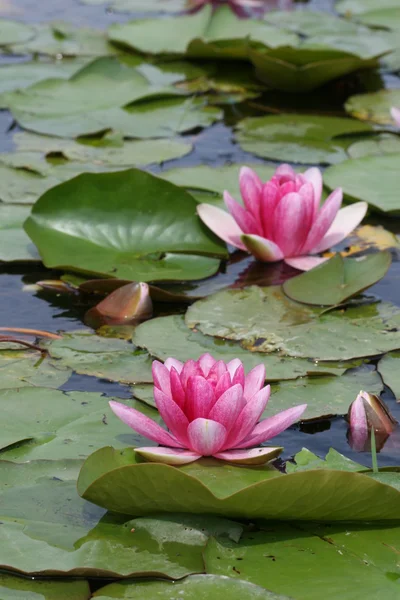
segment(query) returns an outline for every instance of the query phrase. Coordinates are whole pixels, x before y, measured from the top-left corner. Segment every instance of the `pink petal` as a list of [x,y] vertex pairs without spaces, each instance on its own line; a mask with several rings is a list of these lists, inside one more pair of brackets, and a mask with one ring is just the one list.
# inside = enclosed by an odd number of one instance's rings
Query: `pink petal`
[[272,241],[257,235],[242,234],[241,239],[246,249],[258,260],[264,262],[275,262],[281,260],[284,255],[279,246]]
[[191,449],[204,456],[210,456],[218,452],[223,447],[226,437],[226,430],[224,426],[218,422],[202,418],[198,418],[191,422],[188,428],[188,435]]
[[189,421],[185,414],[174,400],[156,387],[154,387],[154,397],[157,408],[159,411],[162,418],[173,435],[186,447],[188,442],[187,433],[187,428],[189,424]]
[[227,368],[225,362],[222,360],[220,360],[216,362],[215,363],[209,372],[207,379],[208,381],[213,382],[216,384],[221,377],[227,372]]
[[323,181],[321,173],[319,169],[314,166],[303,173],[303,177],[313,185],[314,191],[314,204],[313,217],[315,218],[317,214],[320,205],[322,192]]
[[315,194],[313,186],[310,182],[306,182],[299,188],[298,192],[303,199],[304,209],[304,220],[303,224],[305,231],[305,239],[313,223],[314,219],[314,211],[315,207],[314,200]]
[[229,373],[227,370],[218,381],[214,390],[215,398],[217,399],[228,389],[232,386],[231,378]]
[[171,395],[174,400],[178,405],[182,409],[184,409],[186,399],[186,395],[181,382],[179,373],[174,369],[176,368],[171,368],[170,375]]
[[261,415],[265,409],[270,395],[270,386],[268,385],[255,394],[246,404],[237,419],[228,437],[225,445],[223,449],[231,449],[237,447],[242,440],[246,438],[253,430]]
[[260,207],[261,193],[263,184],[255,171],[247,167],[242,167],[240,171],[239,178],[240,191],[245,205],[248,211],[250,211],[256,220],[259,221],[260,217]]
[[390,112],[392,117],[396,123],[397,126],[400,127],[400,109],[395,107],[392,107]]
[[244,233],[253,234],[261,234],[261,228],[260,224],[253,215],[236,201],[232,197],[227,191],[224,191],[224,195],[223,195],[225,203],[230,213],[239,227]]
[[166,447],[149,447],[135,448],[135,452],[150,461],[155,462],[173,465],[181,465],[193,462],[201,457],[200,455],[189,450],[178,450]]
[[200,218],[207,227],[222,240],[240,249],[244,250],[246,249],[240,238],[243,232],[230,214],[223,210],[215,206],[208,204],[199,204],[197,207],[197,212]]
[[224,425],[227,434],[229,432],[246,403],[243,396],[243,388],[239,383],[231,387],[218,399],[209,413],[208,418],[214,421],[216,421]]
[[295,179],[296,175],[296,174],[293,168],[288,164],[285,163],[281,165],[275,170],[275,176],[287,178],[288,180],[293,179]]
[[189,378],[193,376],[199,376],[203,377],[202,371],[197,361],[191,360],[187,360],[184,365],[180,377],[183,388],[186,389],[187,383]]
[[[289,193],[281,199],[276,208],[274,215],[274,240],[285,256],[294,256],[299,249],[303,246],[308,230],[304,227],[304,223],[309,213],[302,197],[299,193]],[[242,241],[245,242],[242,236]]]
[[170,371],[166,368],[164,364],[156,360],[152,364],[152,373],[155,386],[166,394],[170,396],[171,395],[170,376]]
[[368,424],[364,400],[360,393],[352,404],[349,411],[350,431],[350,441],[352,449],[356,451],[363,451],[366,444],[369,438]]
[[304,404],[283,411],[272,417],[265,419],[256,425],[250,435],[243,441],[237,445],[241,448],[246,448],[260,444],[276,436],[285,430],[298,420],[308,406]]
[[282,198],[286,195],[290,193],[292,193],[296,191],[296,184],[294,180],[291,180],[284,183],[280,186],[279,192],[280,198]]
[[239,384],[241,385],[242,389],[244,388],[245,378],[245,373],[243,365],[241,364],[237,369],[232,379],[232,385]]
[[242,366],[242,361],[241,363],[240,359],[236,358],[237,359],[233,359],[227,363],[227,369],[231,377],[231,381],[232,380],[235,374],[237,369],[241,366]]
[[258,448],[253,448],[249,450],[230,450],[218,453],[213,456],[215,458],[236,464],[253,465],[261,465],[276,458],[282,452],[283,448],[279,447],[262,447]]
[[264,237],[273,240],[274,229],[273,226],[273,215],[280,198],[279,189],[273,182],[269,181],[263,186],[262,194],[260,216]]
[[323,258],[315,256],[308,256],[304,255],[306,256],[302,256],[291,258],[285,258],[284,261],[287,264],[292,267],[302,271],[306,271],[310,270],[328,260],[330,258]]
[[167,358],[167,359],[164,363],[164,365],[170,372],[173,367],[179,374],[180,374],[183,368],[183,363],[180,361],[176,359],[172,358]]
[[368,204],[365,202],[358,202],[345,207],[339,210],[331,226],[317,246],[312,250],[315,252],[321,252],[337,244],[347,237],[362,221],[368,209]]
[[207,377],[211,368],[215,365],[216,361],[209,353],[205,353],[199,358],[198,363],[205,377]]
[[249,372],[245,378],[244,391],[244,398],[248,401],[263,387],[266,376],[266,370],[264,365],[260,364],[255,367]]
[[126,406],[124,404],[113,401],[110,401],[109,404],[111,409],[117,417],[121,419],[126,424],[138,433],[157,443],[175,447],[182,447],[182,444],[179,442],[159,425],[154,421],[137,410]]
[[342,203],[343,194],[341,189],[338,188],[332,192],[319,211],[309,232],[306,240],[301,250],[301,254],[307,254],[313,251],[318,252],[314,248],[318,247],[321,241],[333,223]]
[[186,402],[185,411],[190,421],[199,418],[207,418],[210,411],[215,401],[215,396],[213,387],[203,376],[193,376],[189,378],[186,390]]

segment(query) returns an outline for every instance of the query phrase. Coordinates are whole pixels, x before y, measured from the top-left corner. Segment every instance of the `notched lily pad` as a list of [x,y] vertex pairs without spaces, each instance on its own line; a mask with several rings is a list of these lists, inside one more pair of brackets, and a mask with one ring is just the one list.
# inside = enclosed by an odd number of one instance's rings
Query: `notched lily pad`
[[307,304],[333,306],[341,304],[371,286],[384,277],[391,265],[391,256],[389,252],[382,252],[355,259],[343,259],[339,253],[327,262],[305,273],[290,279],[283,284],[283,291],[293,300]]
[[[197,514],[211,514],[250,519],[259,518],[285,520],[349,521],[400,520],[400,491],[389,485],[376,481],[367,475],[351,472],[332,470],[312,470],[284,475],[268,467],[248,468],[222,464],[218,461],[204,459],[180,468],[156,463],[139,463],[133,450],[119,451],[107,446],[91,455],[83,465],[78,481],[78,493],[86,499],[117,513],[141,515],[157,512],[167,512],[184,511]],[[153,494],[154,481],[157,481],[157,494]]]
[[393,107],[400,106],[400,90],[393,89],[391,90],[381,90],[377,92],[370,93],[351,96],[345,103],[346,112],[352,116],[364,121],[368,121],[384,125],[393,125],[394,122],[389,110]]

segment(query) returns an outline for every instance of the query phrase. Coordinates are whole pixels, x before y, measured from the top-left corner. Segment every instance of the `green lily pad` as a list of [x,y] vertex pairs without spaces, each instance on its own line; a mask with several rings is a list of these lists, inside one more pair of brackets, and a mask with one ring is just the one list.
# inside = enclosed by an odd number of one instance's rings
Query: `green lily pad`
[[355,200],[363,200],[368,202],[372,208],[395,215],[400,213],[400,198],[398,192],[398,167],[400,159],[400,153],[378,156],[368,156],[357,159],[347,160],[340,164],[329,167],[324,173],[324,183],[331,189],[341,186],[345,194]]
[[25,42],[31,39],[35,35],[34,30],[32,27],[23,23],[15,21],[3,19],[0,19],[0,46],[6,46],[14,43]]
[[1,108],[7,108],[7,103],[3,101],[1,94],[25,88],[40,81],[50,78],[63,78],[67,79],[86,64],[87,60],[78,59],[74,60],[73,59],[56,62],[37,61],[0,66],[0,104]]
[[13,479],[12,485],[2,489],[0,516],[2,524],[0,534],[0,565],[2,569],[30,575],[103,578],[138,577],[160,577],[177,579],[193,573],[203,572],[202,552],[210,535],[222,540],[226,538],[239,541],[243,527],[226,519],[186,515],[154,515],[150,518],[130,520],[126,517],[108,515],[78,497],[75,482],[67,472],[63,474],[53,467],[58,461],[45,461],[46,467],[37,470],[37,462],[28,463],[36,473],[34,479],[29,471],[24,481],[24,466],[1,461],[0,466],[2,481]]
[[100,600],[125,599],[152,600],[156,598],[160,600],[170,600],[172,593],[183,600],[207,600],[211,597],[216,600],[220,600],[228,595],[231,600],[291,600],[286,597],[272,593],[265,589],[247,582],[230,578],[211,575],[196,575],[185,578],[183,581],[175,582],[157,581],[135,582],[124,581],[111,584],[95,592],[93,598]]
[[357,16],[357,20],[368,26],[376,27],[380,27],[398,32],[400,31],[400,9],[398,5],[398,6],[368,11]]
[[35,387],[58,388],[68,381],[71,374],[71,370],[65,369],[58,369],[49,361],[41,356],[37,351],[25,350],[1,350],[0,346],[0,389],[5,389],[29,387]]
[[[212,167],[205,165],[183,168],[175,168],[164,172],[159,176],[175,184],[190,190],[206,190],[221,194],[227,189],[234,197],[240,199],[239,174],[241,165],[235,164],[230,164],[217,167]],[[254,169],[263,181],[268,181],[273,175],[275,170],[274,166],[261,164],[247,164],[250,168]]]
[[[138,463],[133,450],[119,451],[106,447],[92,454],[83,465],[78,481],[78,492],[84,498],[117,513],[141,515],[159,511],[170,512],[183,510],[190,513],[211,514],[250,519],[260,518],[286,520],[323,520],[332,521],[400,519],[400,492],[393,487],[374,480],[364,474],[332,470],[312,470],[284,475],[268,467],[249,468],[237,467],[207,458],[179,468],[157,463]],[[150,492],[157,480],[157,494]]]
[[[285,594],[299,600],[338,600],[362,600],[366,598],[382,598],[394,600],[398,597],[398,542],[400,531],[399,526],[375,527],[364,524],[331,524],[327,525],[299,524],[282,524],[269,522],[262,525],[263,531],[245,532],[238,544],[210,540],[204,554],[207,573],[229,576],[237,580],[244,580],[267,588],[276,593]],[[365,477],[358,474],[345,474],[351,477]]]
[[46,343],[46,348],[57,366],[70,368],[78,373],[123,383],[152,382],[151,367],[151,361],[146,353],[138,353],[133,345],[124,340],[103,337],[87,332],[65,333],[61,340],[53,340]]
[[400,136],[392,134],[381,134],[370,138],[358,141],[352,144],[347,148],[347,152],[350,158],[361,158],[367,156],[379,156],[387,154],[400,153]]
[[8,43],[10,51],[15,54],[42,54],[56,57],[60,55],[70,57],[78,56],[101,57],[116,54],[117,50],[108,42],[106,34],[101,30],[89,28],[77,28],[68,23],[59,22],[50,24],[39,24],[31,27],[32,33],[29,38],[10,40]]
[[354,259],[343,259],[339,253],[328,261],[309,271],[288,280],[283,285],[284,292],[293,300],[307,304],[333,306],[340,304],[371,286],[384,277],[391,264],[391,254],[387,252],[381,252]]
[[[111,441],[119,447],[143,445],[144,438],[126,428],[124,424],[114,417],[108,405],[108,399],[100,394],[88,392],[74,392],[64,393],[60,391],[36,387],[21,388],[0,391],[0,401],[2,408],[2,434],[0,444],[2,460],[21,462],[32,460],[83,459],[95,449]],[[140,411],[158,419],[158,413],[140,403],[136,403]]]
[[280,411],[294,407],[302,403],[307,403],[307,408],[301,420],[310,420],[335,415],[343,415],[347,414],[350,404],[355,400],[361,388],[378,395],[383,391],[383,383],[378,373],[367,367],[363,367],[359,369],[350,370],[339,377],[328,376],[300,378],[293,381],[285,381],[272,385],[272,393],[266,409],[263,414],[263,418],[269,417]]
[[172,95],[178,94],[172,89],[162,89],[151,86],[145,77],[135,69],[119,62],[115,57],[98,58],[73,75],[69,80],[59,79],[47,79],[25,89],[4,94],[4,98],[14,117],[23,128],[45,134],[66,137],[75,137],[79,135],[91,134],[111,128],[108,117],[112,120],[115,110],[136,100],[165,93]]
[[334,34],[338,35],[343,34],[355,35],[362,29],[355,23],[346,19],[339,18],[327,12],[322,12],[309,10],[299,11],[277,11],[267,12],[264,17],[264,20],[269,23],[292,31],[307,37],[318,35],[325,35]]
[[391,90],[381,90],[377,92],[352,96],[348,99],[345,105],[346,111],[354,117],[363,120],[370,121],[381,124],[393,124],[393,120],[390,113],[390,109],[400,105],[400,90],[393,89]]
[[355,14],[361,14],[371,10],[389,8],[397,8],[398,4],[397,0],[338,0],[335,5],[335,9],[342,14],[346,13]]
[[[49,191],[38,201],[25,225],[25,229],[38,248],[46,267],[61,267],[135,281],[199,279],[215,274],[219,266],[219,259],[195,255],[195,253],[224,256],[226,251],[221,242],[201,225],[195,213],[196,202],[185,190],[143,171],[133,169],[114,173],[84,174]],[[177,254],[185,252],[193,254]]]
[[245,58],[248,51],[248,46],[257,43],[272,47],[285,45],[296,44],[298,39],[296,35],[255,19],[240,19],[233,13],[229,7],[221,7],[213,13],[210,5],[195,14],[173,17],[164,22],[158,19],[135,20],[128,23],[112,25],[109,29],[109,37],[111,41],[119,43],[144,53],[159,54],[186,54],[198,57],[211,57],[215,55],[230,58]]
[[324,360],[346,360],[380,354],[400,347],[400,336],[398,329],[400,314],[398,308],[388,303],[382,303],[334,311],[319,316],[316,308],[291,302],[277,287],[261,288],[255,286],[239,290],[224,290],[195,303],[188,309],[185,319],[188,326],[199,330],[207,335],[240,341],[244,347],[256,352],[269,352],[280,351],[283,355]]
[[[249,118],[242,120],[237,129],[236,138],[241,147],[245,150],[262,157],[271,159],[301,163],[322,163],[327,164],[339,162],[346,159],[345,143],[340,136],[371,131],[371,126],[354,120],[335,117],[330,117],[288,114],[279,115]],[[346,142],[350,143],[352,138],[347,138]]]
[[[0,593],[2,600],[33,600],[37,599],[46,600],[87,600],[91,597],[89,584],[85,581],[59,581],[55,580],[39,581],[35,581],[29,580],[3,573],[0,576]],[[264,596],[268,599],[270,597]]]
[[30,207],[2,204],[0,204],[0,229],[1,233],[0,240],[0,261],[40,261],[40,257],[36,249],[23,229],[23,224],[30,212]]
[[387,354],[379,361],[378,366],[378,370],[384,382],[392,391],[396,398],[400,398],[400,352],[392,352]]
[[341,375],[345,370],[345,366],[340,364],[326,365],[315,363],[302,359],[294,359],[272,354],[266,356],[264,353],[250,352],[244,349],[236,343],[222,340],[205,335],[198,331],[193,331],[186,326],[183,318],[180,314],[152,319],[136,327],[133,334],[133,342],[138,346],[147,350],[151,356],[163,361],[171,356],[183,361],[191,359],[197,360],[202,354],[208,352],[218,360],[223,360],[227,362],[238,357],[242,362],[247,372],[257,365],[262,363],[266,366],[268,382],[292,379],[310,374],[322,375],[327,374]]
[[[296,93],[310,92],[328,82],[361,69],[373,68],[378,66],[378,58],[361,58],[352,53],[341,49],[342,43],[347,41],[342,38],[338,40],[327,40],[332,46],[305,47],[287,46],[278,48],[250,50],[248,55],[256,69],[256,74],[259,79],[270,86],[283,91]],[[365,51],[365,47],[357,49]]]
[[286,472],[289,473],[296,472],[302,470],[319,469],[332,469],[356,472],[361,472],[366,470],[364,466],[353,461],[331,448],[324,459],[322,459],[304,447],[301,451],[296,454],[294,458],[295,462],[286,462]]

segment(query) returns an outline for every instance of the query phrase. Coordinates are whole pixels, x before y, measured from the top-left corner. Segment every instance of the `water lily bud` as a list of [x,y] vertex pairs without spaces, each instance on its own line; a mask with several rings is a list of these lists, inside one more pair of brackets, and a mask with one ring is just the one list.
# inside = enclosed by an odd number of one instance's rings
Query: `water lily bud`
[[396,426],[397,422],[392,415],[382,400],[377,396],[361,390],[355,401],[351,404],[348,414],[348,418],[350,425],[349,438],[349,442],[352,448],[357,451],[367,451],[369,448],[369,435],[371,430],[374,429],[376,436],[378,449],[383,446],[388,436],[392,433]]
[[136,324],[151,317],[153,312],[153,307],[149,291],[149,286],[145,283],[132,282],[117,289],[110,294],[98,304],[87,312],[85,316],[85,323],[90,326],[96,329],[103,325],[129,325]]

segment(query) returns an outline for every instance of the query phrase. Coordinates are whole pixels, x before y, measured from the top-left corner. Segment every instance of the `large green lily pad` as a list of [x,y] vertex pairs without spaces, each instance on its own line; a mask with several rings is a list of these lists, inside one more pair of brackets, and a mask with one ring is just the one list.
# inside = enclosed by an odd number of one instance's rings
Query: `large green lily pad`
[[40,257],[35,247],[23,229],[23,224],[30,212],[30,207],[2,204],[0,204],[0,228],[1,232],[0,241],[0,261],[39,261]]
[[379,361],[378,366],[378,370],[384,382],[392,391],[396,398],[400,398],[400,352],[393,352],[387,354]]
[[368,156],[357,159],[347,160],[340,164],[329,167],[324,174],[324,181],[329,188],[333,189],[339,186],[343,188],[344,193],[353,199],[366,201],[374,208],[384,212],[396,214],[400,213],[400,198],[398,192],[398,169],[400,158],[400,153],[381,156]]
[[[0,402],[2,414],[2,432],[0,444],[2,460],[21,462],[29,460],[83,459],[95,449],[111,441],[119,447],[142,445],[145,439],[127,428],[122,422],[115,418],[108,405],[108,399],[100,394],[92,392],[74,392],[64,393],[60,391],[37,387],[20,388],[0,391]],[[158,419],[157,411],[136,403],[140,410]]]
[[75,581],[39,580],[36,581],[13,576],[5,573],[0,575],[0,593],[2,600],[87,600],[91,597],[89,584],[85,581]]
[[379,156],[389,154],[400,153],[400,136],[393,134],[383,133],[364,140],[360,140],[352,144],[347,148],[347,152],[350,158],[361,158],[367,156]]
[[390,113],[390,109],[400,105],[400,90],[393,89],[391,90],[382,90],[370,93],[351,96],[347,101],[345,105],[346,111],[354,117],[363,120],[375,122],[381,124],[393,124],[393,120]]
[[271,159],[301,163],[323,163],[327,164],[340,162],[348,158],[344,147],[352,141],[351,137],[343,140],[340,136],[371,131],[371,126],[354,120],[335,117],[330,117],[290,114],[281,114],[279,115],[247,118],[241,121],[237,128],[236,139],[243,149],[256,155]]
[[46,266],[68,268],[76,271],[91,272],[117,278],[140,281],[163,280],[199,279],[216,273],[220,260],[195,254],[226,255],[226,251],[222,243],[202,226],[195,213],[196,202],[186,191],[157,177],[139,170],[132,169],[114,173],[84,174],[49,191],[38,201],[25,225],[26,231],[37,246]]
[[124,599],[129,600],[152,600],[156,598],[160,600],[171,600],[171,594],[178,594],[178,598],[184,600],[207,600],[211,597],[216,600],[220,600],[229,595],[230,600],[291,600],[286,597],[272,593],[265,589],[247,582],[214,575],[196,575],[185,578],[183,581],[175,582],[157,581],[135,582],[130,581],[114,583],[98,590],[92,597],[98,600]]
[[389,252],[381,252],[356,259],[343,259],[340,254],[335,255],[332,259],[309,271],[286,281],[283,285],[284,292],[293,300],[307,304],[332,306],[340,304],[371,286],[384,277],[391,265],[391,256]]
[[64,334],[61,340],[54,340],[46,343],[46,347],[51,357],[55,360],[55,364],[61,367],[73,369],[75,372],[122,383],[152,382],[151,367],[151,361],[146,353],[137,352],[134,346],[125,340],[103,337],[87,332],[74,332]]
[[4,19],[0,19],[0,46],[7,46],[11,44],[21,42],[25,42],[31,39],[34,35],[34,29],[30,26],[26,24],[20,22],[9,20]]
[[243,363],[245,370],[248,371],[258,364],[263,363],[266,367],[268,382],[292,379],[310,374],[322,375],[327,374],[341,375],[344,371],[346,366],[340,364],[322,365],[303,359],[295,359],[277,355],[253,352],[249,352],[234,342],[226,341],[203,334],[198,331],[193,331],[186,326],[183,318],[180,314],[152,319],[136,327],[133,334],[133,342],[138,346],[147,350],[151,356],[163,361],[171,356],[183,361],[191,359],[197,360],[201,355],[207,352],[211,354],[218,360],[223,360],[227,362],[238,357]]
[[322,35],[341,35],[345,34],[354,35],[360,31],[365,31],[365,28],[361,28],[355,23],[349,20],[340,18],[327,12],[308,10],[296,10],[294,11],[277,11],[267,12],[264,16],[264,20],[269,23],[294,32],[306,37]]
[[366,525],[340,524],[321,525],[305,524],[280,524],[267,522],[262,525],[262,532],[245,532],[237,545],[228,540],[218,541],[210,540],[204,554],[207,572],[231,577],[237,580],[244,580],[268,588],[276,593],[285,594],[299,600],[338,600],[363,600],[367,598],[382,598],[394,600],[398,597],[398,542],[400,531],[399,526],[375,527]]
[[[323,520],[332,521],[400,519],[400,491],[364,474],[332,470],[310,470],[285,475],[268,467],[249,468],[237,467],[207,458],[179,468],[157,463],[139,463],[133,450],[120,451],[107,447],[96,452],[84,463],[78,479],[78,491],[84,498],[118,513],[141,515],[159,511],[168,512],[181,511],[203,514],[212,514],[249,519],[262,518],[284,520]],[[155,481],[157,481],[157,494],[151,493]]]
[[329,312],[320,316],[317,309],[295,303],[286,298],[278,287],[260,288],[254,286],[240,290],[224,290],[194,303],[186,313],[186,322],[189,327],[199,329],[203,334],[240,341],[244,347],[259,352],[270,352],[279,351],[285,355],[296,357],[310,357],[321,360],[346,360],[380,354],[400,347],[400,337],[398,326],[400,316],[397,308],[389,303],[374,304]]
[[0,345],[0,389],[5,389],[29,387],[36,387],[57,388],[62,386],[69,378],[72,370],[55,368],[54,364],[48,360],[43,358],[37,351],[29,350],[2,350]]
[[400,30],[400,7],[398,6],[372,10],[357,16],[357,20],[368,26],[382,28],[399,32]]
[[248,46],[258,43],[271,47],[296,44],[298,39],[296,35],[265,23],[258,20],[249,19],[241,20],[227,7],[221,7],[212,14],[211,6],[207,6],[195,15],[176,16],[164,21],[158,19],[138,20],[123,24],[114,24],[109,29],[110,40],[145,53],[158,54],[186,54],[198,57],[211,57],[215,55],[230,58],[245,58],[248,51]]
[[104,57],[95,60],[76,73],[68,80],[54,78],[41,81],[25,89],[4,94],[4,99],[18,123],[24,128],[44,134],[65,137],[75,137],[79,135],[96,133],[113,126],[110,122],[116,109],[140,99],[166,93],[170,95],[178,94],[171,89],[152,87],[144,76],[139,73],[136,69],[121,63],[116,58]]

